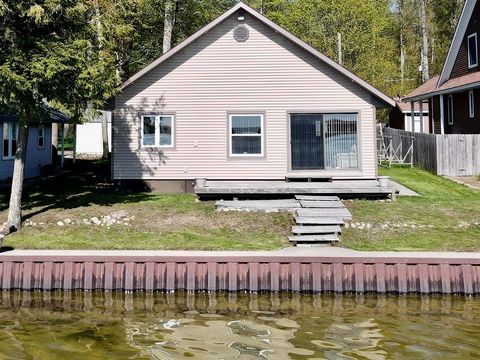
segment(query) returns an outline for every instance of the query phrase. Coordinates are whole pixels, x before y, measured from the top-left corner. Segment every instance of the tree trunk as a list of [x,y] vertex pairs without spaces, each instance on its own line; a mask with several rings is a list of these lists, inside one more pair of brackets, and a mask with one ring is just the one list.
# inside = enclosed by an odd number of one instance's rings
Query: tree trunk
[[108,121],[107,112],[103,111],[102,112],[102,132],[103,152],[102,159],[108,159],[109,152],[108,131]]
[[19,129],[19,133],[17,146],[14,163],[14,168],[8,214],[7,226],[10,233],[20,230],[21,226],[21,203],[22,197],[24,176],[28,137],[28,126],[22,124]]
[[422,72],[422,82],[424,83],[429,80],[428,47],[427,19],[426,16],[426,0],[420,0],[420,14],[421,18],[422,36],[421,60]]
[[165,53],[171,49],[172,38],[173,30],[175,22],[176,10],[177,0],[166,0],[165,5],[164,33],[163,36],[163,53]]

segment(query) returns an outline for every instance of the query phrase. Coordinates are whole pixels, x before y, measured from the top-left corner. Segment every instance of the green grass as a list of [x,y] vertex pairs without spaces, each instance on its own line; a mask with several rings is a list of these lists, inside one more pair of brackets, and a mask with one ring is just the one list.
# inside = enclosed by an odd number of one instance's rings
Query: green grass
[[[195,196],[182,194],[157,194],[142,192],[123,193],[113,190],[106,182],[108,175],[108,164],[101,163],[81,162],[74,173],[28,188],[24,195],[24,222],[46,223],[38,226],[23,226],[22,230],[5,238],[4,245],[15,248],[30,249],[177,249],[200,250],[269,250],[286,246],[292,220],[292,216],[288,214],[261,214],[215,211],[213,202],[197,202]],[[108,215],[119,210],[127,210],[130,216],[136,216],[129,227],[119,224],[109,226],[82,225],[82,220]],[[6,195],[0,195],[0,223],[6,221],[7,214]],[[75,225],[58,226],[57,222],[67,219],[75,221]]]
[[[381,174],[391,176],[392,178],[422,195],[421,197],[398,197],[396,202],[388,203],[363,200],[358,200],[346,203],[353,215],[353,222],[359,223],[372,224],[373,228],[369,230],[345,229],[342,238],[342,246],[360,250],[384,250],[388,251],[397,250],[476,251],[480,250],[480,226],[474,224],[480,222],[480,192],[421,170],[402,167],[388,169],[380,169]],[[387,229],[381,226],[388,222]],[[394,225],[402,225],[400,228]]]
[[[155,194],[143,192],[117,192],[108,184],[109,168],[108,163],[84,161],[77,164],[76,170],[72,173],[27,189],[24,195],[24,221],[46,224],[34,226],[24,226],[21,231],[5,238],[4,245],[16,248],[43,249],[175,249],[198,250],[270,250],[286,246],[292,220],[292,215],[279,213],[272,214],[227,212],[215,212],[214,202],[197,202],[194,195],[176,194]],[[422,197],[398,197],[396,202],[383,202],[368,200],[357,200],[346,202],[353,215],[353,222],[374,225],[371,229],[344,229],[341,246],[361,250],[423,250],[480,251],[480,226],[474,223],[480,221],[480,192],[421,170],[401,167],[380,170],[382,175],[388,175],[404,185],[420,193]],[[125,210],[135,217],[130,226],[119,225],[107,226],[81,225],[81,221],[96,216],[108,215],[119,210]],[[7,196],[0,194],[0,223],[6,221],[7,211]],[[57,222],[68,219],[75,221],[76,225],[57,226]]]

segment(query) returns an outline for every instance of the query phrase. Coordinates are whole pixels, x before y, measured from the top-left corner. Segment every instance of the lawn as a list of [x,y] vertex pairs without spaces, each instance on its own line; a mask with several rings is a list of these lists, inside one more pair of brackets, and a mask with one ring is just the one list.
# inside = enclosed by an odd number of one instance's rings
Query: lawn
[[[421,194],[423,197],[398,197],[395,203],[359,200],[346,203],[353,215],[353,223],[365,223],[364,229],[352,228],[344,229],[341,246],[361,250],[376,250],[399,251],[406,250],[467,251],[480,251],[480,191],[474,190],[454,182],[418,169],[398,168],[380,170],[382,175],[388,175],[399,182]],[[371,228],[367,230],[367,224],[371,224]]]
[[[109,165],[98,162],[93,163],[85,161],[79,163],[75,172],[27,189],[24,194],[24,225],[21,231],[5,238],[3,245],[19,249],[142,249],[239,250],[266,250],[280,248],[286,246],[292,220],[291,215],[279,213],[273,214],[261,214],[215,211],[213,202],[197,202],[194,195],[116,192],[107,181]],[[103,225],[95,225],[91,218],[106,219],[119,211],[128,213],[127,218],[110,225],[105,220]],[[7,196],[0,193],[0,224],[7,220]]]

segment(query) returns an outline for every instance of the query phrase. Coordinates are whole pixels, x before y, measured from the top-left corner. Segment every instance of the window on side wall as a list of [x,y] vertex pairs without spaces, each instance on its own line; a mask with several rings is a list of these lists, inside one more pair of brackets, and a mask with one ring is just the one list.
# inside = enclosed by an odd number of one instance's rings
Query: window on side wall
[[45,149],[45,127],[44,125],[40,125],[38,126],[37,139],[37,147],[40,151],[41,150]]
[[469,68],[472,68],[478,66],[478,48],[477,37],[477,33],[475,33],[468,36],[468,54]]
[[3,124],[2,139],[3,137],[2,155],[3,159],[14,159],[17,146],[18,132],[18,124],[11,122],[6,122]]
[[447,99],[447,111],[448,123],[449,125],[453,125],[454,121],[454,110],[453,99],[453,95],[449,95]]
[[230,143],[229,156],[234,157],[250,156],[253,157],[262,157],[264,154],[264,126],[263,121],[265,117],[261,114],[231,114],[229,117],[229,131]]
[[468,94],[469,104],[469,116],[470,118],[474,118],[475,114],[475,100],[474,91],[472,90],[470,90]]
[[170,148],[174,147],[174,115],[143,115],[141,118],[141,141],[142,147],[147,147]]

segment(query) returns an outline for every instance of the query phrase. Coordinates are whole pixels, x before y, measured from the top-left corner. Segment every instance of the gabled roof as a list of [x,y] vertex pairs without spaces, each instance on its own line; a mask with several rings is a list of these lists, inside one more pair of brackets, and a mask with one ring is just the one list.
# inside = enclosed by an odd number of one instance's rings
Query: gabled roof
[[441,86],[450,79],[451,73],[454,65],[463,40],[469,23],[473,13],[477,0],[466,0],[458,23],[455,31],[454,36],[449,49],[442,71],[438,80],[437,87]]
[[[34,123],[66,123],[69,121],[69,117],[61,112],[57,111],[45,104],[42,107],[45,111],[48,116],[40,119],[35,119]],[[18,115],[12,113],[7,110],[7,111],[0,113],[0,121],[18,121],[19,119]]]
[[170,50],[158,58],[143,69],[132,76],[121,85],[120,89],[121,91],[125,89],[173,56],[188,46],[193,42],[227,19],[240,9],[244,11],[273,30],[309,53],[324,63],[330,66],[354,83],[361,87],[387,105],[394,107],[395,101],[374,87],[345,68],[312,47],[253,9],[240,1],[239,3],[210,23]]

